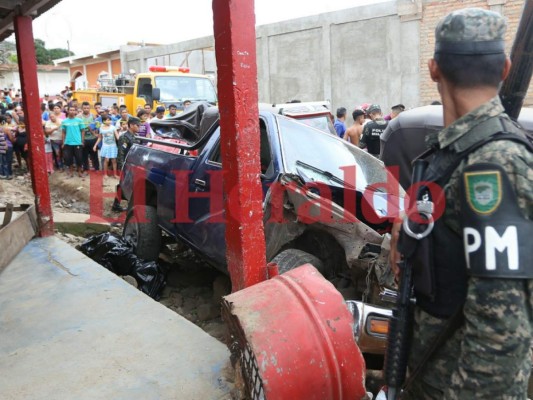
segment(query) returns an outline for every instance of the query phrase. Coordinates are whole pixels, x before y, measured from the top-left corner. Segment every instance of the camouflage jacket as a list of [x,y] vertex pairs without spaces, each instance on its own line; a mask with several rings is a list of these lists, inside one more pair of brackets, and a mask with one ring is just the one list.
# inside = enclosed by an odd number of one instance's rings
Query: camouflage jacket
[[[468,281],[467,297],[463,309],[465,322],[441,348],[437,350],[407,398],[484,399],[494,398],[503,399],[527,399],[527,384],[531,368],[530,347],[533,325],[532,317],[533,303],[530,295],[533,291],[533,281],[514,279],[494,279],[470,277]],[[481,162],[496,163],[503,167],[512,185],[522,214],[530,222],[533,218],[533,156],[524,145],[512,141],[502,140],[488,143],[468,155],[453,173],[445,187],[446,207],[443,217],[446,224],[459,235],[461,208],[459,184],[463,170],[468,165]],[[482,140],[495,132],[488,132],[477,137],[465,137],[479,124],[491,117],[505,115],[499,98],[495,97],[439,132],[432,140],[442,149],[452,146],[460,139],[470,140],[472,145]],[[434,336],[442,330],[446,321],[430,316],[418,308],[415,313],[415,325],[410,367],[416,366]]]
[[[459,190],[459,180],[465,166],[481,162],[491,162],[503,166],[515,190],[519,206],[525,218],[533,220],[533,188],[530,184],[533,180],[533,155],[522,145],[508,141],[495,141],[488,144],[470,154],[453,173],[448,183],[444,188],[446,193],[446,200],[445,221],[455,232],[459,233],[459,222],[456,216],[460,213]],[[466,135],[477,125],[491,117],[503,115],[508,118],[498,96],[475,110],[459,119],[449,126],[438,133],[438,144],[441,149],[451,146]],[[494,132],[487,132],[484,136],[472,139],[473,143],[481,141]]]
[[127,154],[134,143],[134,135],[130,131],[126,131],[124,134],[119,137],[118,142],[118,147],[117,164],[119,169],[122,169]]

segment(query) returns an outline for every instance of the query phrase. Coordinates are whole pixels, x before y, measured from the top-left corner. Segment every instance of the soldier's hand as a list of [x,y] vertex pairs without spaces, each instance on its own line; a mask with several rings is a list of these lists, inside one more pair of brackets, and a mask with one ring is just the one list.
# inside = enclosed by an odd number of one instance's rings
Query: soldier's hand
[[402,221],[401,219],[398,219],[394,222],[391,233],[391,237],[389,257],[389,263],[395,277],[395,282],[399,282],[400,270],[398,263],[402,260],[402,256],[399,252],[397,246],[399,238],[399,234],[401,229]]

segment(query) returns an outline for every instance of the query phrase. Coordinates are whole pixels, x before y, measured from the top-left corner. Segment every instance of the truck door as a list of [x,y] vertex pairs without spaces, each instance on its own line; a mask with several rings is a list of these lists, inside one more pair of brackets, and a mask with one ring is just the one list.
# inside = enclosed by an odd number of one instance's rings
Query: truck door
[[[220,138],[205,156],[191,176],[190,185],[190,193],[209,193],[209,198],[195,198],[190,200],[189,205],[190,218],[195,222],[187,225],[185,234],[193,246],[197,248],[204,254],[220,265],[226,265],[225,254],[226,249],[225,240],[225,217],[222,187],[222,178],[223,170],[220,147]],[[268,187],[268,183],[274,180],[276,175],[277,163],[273,163],[271,140],[265,121],[260,119],[261,149],[260,153],[261,163],[261,178],[263,189],[263,198]],[[240,188],[233,188],[234,191]],[[214,206],[210,205],[214,201]],[[220,134],[215,135],[219,138]]]
[[[146,105],[147,103],[153,107],[152,91],[153,86],[152,83],[151,78],[147,77],[141,77],[143,78],[138,78],[134,102],[133,107],[136,107],[138,105],[136,104],[141,98],[141,102],[144,101]],[[139,105],[144,106],[144,103]],[[136,110],[134,108],[130,111]]]

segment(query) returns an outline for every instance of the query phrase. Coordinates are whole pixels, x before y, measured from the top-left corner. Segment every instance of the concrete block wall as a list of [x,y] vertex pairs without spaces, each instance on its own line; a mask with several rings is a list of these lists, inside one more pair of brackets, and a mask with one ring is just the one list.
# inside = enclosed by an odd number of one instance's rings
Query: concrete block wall
[[168,45],[144,47],[140,49],[131,51],[121,48],[121,59],[124,72],[133,69],[138,72],[146,72],[151,65],[164,65],[187,66],[191,69],[191,73],[206,74],[215,74],[216,70],[216,64],[214,50],[214,38],[210,36]]
[[[501,13],[508,18],[509,26],[506,39],[509,51],[512,44],[525,0],[389,0],[382,3],[363,6],[260,26],[256,28],[259,100],[266,103],[283,102],[296,99],[303,101],[330,100],[333,110],[341,106],[347,107],[350,114],[354,107],[366,102],[379,103],[386,114],[394,104],[402,103],[409,108],[425,105],[439,98],[436,86],[431,80],[427,68],[427,60],[433,56],[435,26],[442,17],[452,10],[467,7],[479,7],[492,9]],[[150,47],[120,54],[125,70],[145,71],[151,65],[188,65],[193,73],[216,74],[213,36],[164,46]],[[529,106],[533,105],[533,93],[530,88],[526,102]]]
[[391,106],[401,102],[413,105],[418,104],[418,21],[401,21],[397,9],[398,1],[388,1],[382,3],[343,10],[261,26],[256,31],[257,39],[259,98],[265,102],[284,102],[295,99],[306,101],[330,99],[333,109],[343,106],[351,111],[358,105],[367,102],[379,103],[387,111]]
[[[418,60],[419,22],[415,20],[402,21],[396,7],[400,3],[411,3],[411,0],[391,0],[381,3],[358,7],[261,26],[256,29],[259,98],[261,102],[276,103],[297,99],[304,101],[330,100],[333,109],[343,106],[351,110],[357,105],[367,102],[380,103],[385,110],[400,102],[413,106],[418,105]],[[125,53],[122,57],[125,70],[145,71],[151,65],[181,65],[187,56],[192,73],[214,73],[216,69],[213,49],[214,43],[212,36],[171,45],[151,47]],[[202,50],[202,58],[194,53]],[[192,61],[201,59],[201,69],[199,62]]]

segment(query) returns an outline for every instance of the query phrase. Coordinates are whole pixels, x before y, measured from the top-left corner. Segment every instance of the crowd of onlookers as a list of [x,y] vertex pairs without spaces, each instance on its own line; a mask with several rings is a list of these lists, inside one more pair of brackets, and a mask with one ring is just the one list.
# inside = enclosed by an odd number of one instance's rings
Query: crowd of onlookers
[[[53,97],[45,94],[41,100],[41,106],[44,143],[46,158],[46,170],[51,174],[57,171],[66,173],[66,177],[72,177],[75,171],[83,179],[90,170],[98,171],[103,170],[104,176],[119,177],[119,172],[124,161],[127,146],[122,142],[131,141],[132,135],[153,137],[149,122],[153,119],[163,119],[177,115],[177,106],[171,105],[167,109],[163,106],[158,106],[154,111],[149,103],[138,108],[133,116],[126,106],[114,104],[110,107],[105,107],[99,102],[92,104],[85,102],[80,103],[67,91]],[[13,179],[13,167],[23,172],[27,171],[28,148],[23,105],[19,90],[15,93],[5,92],[0,96],[0,179]]]
[[334,126],[338,136],[361,148],[365,149],[374,156],[379,158],[380,152],[380,136],[385,130],[389,121],[395,118],[406,109],[402,103],[391,107],[391,111],[388,115],[383,116],[380,105],[366,103],[356,108],[352,111],[353,123],[350,127],[346,127],[345,123],[347,114],[347,109],[343,107],[337,108]]
[[17,167],[21,167],[23,158],[25,160],[27,156],[27,139],[24,121],[24,112],[22,107],[20,90],[14,90],[4,89],[0,94],[0,122],[1,126],[0,131],[0,179],[13,179],[13,156],[15,155]]
[[[103,170],[104,176],[119,177],[119,171],[124,163],[125,155],[131,144],[133,136],[155,137],[149,125],[151,120],[163,119],[177,115],[177,106],[171,105],[167,109],[163,106],[158,106],[154,111],[149,103],[137,108],[133,116],[124,104],[120,106],[114,104],[110,107],[105,107],[99,102],[92,104],[85,102],[79,103],[66,89],[62,94],[58,94],[53,98],[45,94],[41,100],[42,120],[46,158],[46,168],[49,174],[59,171],[66,172],[67,177],[72,177],[75,171],[82,178],[86,176],[90,170],[98,171]],[[23,169],[28,160],[27,141],[23,105],[20,92],[4,90],[0,95],[0,179],[13,179],[13,168]],[[365,149],[372,155],[379,157],[380,151],[380,137],[389,122],[406,109],[401,103],[393,107],[390,114],[384,117],[378,104],[364,104],[352,111],[353,123],[349,128],[345,125],[347,110],[343,107],[337,108],[334,128],[339,136],[355,145]],[[185,108],[189,105],[184,103]]]

